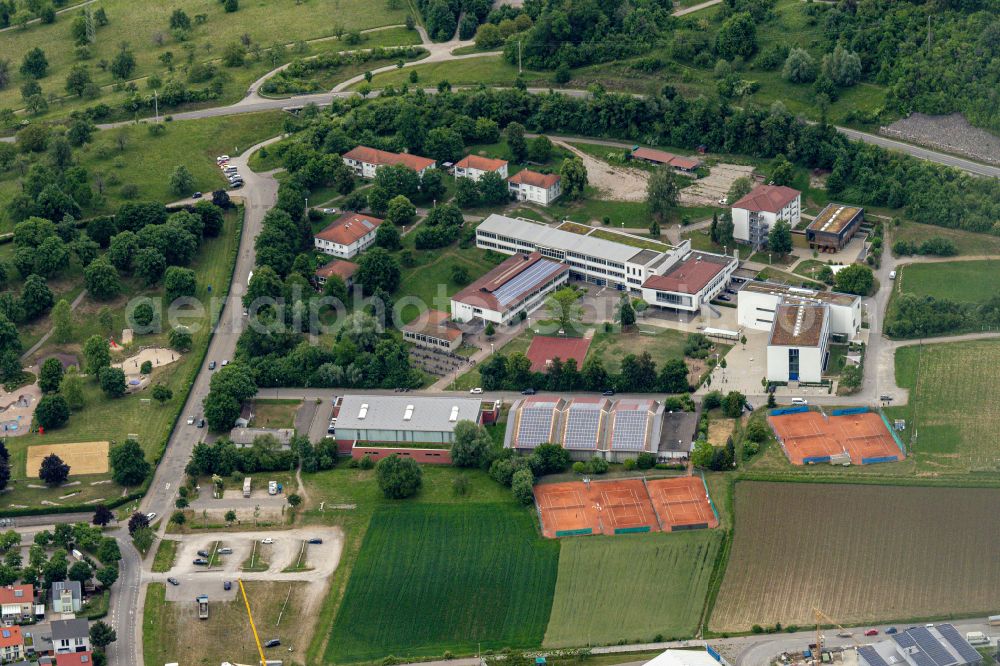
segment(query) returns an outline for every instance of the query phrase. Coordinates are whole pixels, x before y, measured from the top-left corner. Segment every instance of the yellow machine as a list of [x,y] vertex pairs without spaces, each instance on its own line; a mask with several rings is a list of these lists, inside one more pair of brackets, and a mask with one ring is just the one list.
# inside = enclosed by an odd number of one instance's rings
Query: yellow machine
[[238,582],[245,605],[254,638],[258,651],[260,659],[259,666],[266,666],[266,658],[253,618],[248,599],[242,580],[240,578]]

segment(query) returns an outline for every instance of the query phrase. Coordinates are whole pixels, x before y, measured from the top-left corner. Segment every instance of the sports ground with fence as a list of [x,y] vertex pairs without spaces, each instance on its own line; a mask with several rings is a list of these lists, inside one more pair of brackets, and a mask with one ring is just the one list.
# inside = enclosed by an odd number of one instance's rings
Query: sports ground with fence
[[868,464],[899,461],[905,458],[905,447],[888,423],[884,415],[864,407],[831,410],[829,415],[820,411],[813,411],[805,406],[775,409],[769,412],[768,421],[790,462],[796,465],[823,463],[840,464]]
[[602,481],[587,480],[539,485],[534,488],[535,499],[543,534],[550,538],[597,534],[606,535],[713,528],[718,526],[719,520],[703,479],[695,476],[648,479],[643,478]]

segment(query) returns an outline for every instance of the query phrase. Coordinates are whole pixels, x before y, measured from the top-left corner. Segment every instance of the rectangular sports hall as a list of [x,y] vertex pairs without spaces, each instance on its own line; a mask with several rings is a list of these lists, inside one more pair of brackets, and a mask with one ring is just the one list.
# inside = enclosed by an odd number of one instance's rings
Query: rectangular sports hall
[[544,536],[549,538],[597,534],[610,535],[718,527],[718,518],[703,480],[699,477],[675,477],[660,479],[627,479],[608,481],[587,480],[539,485],[534,488],[536,504]]
[[867,464],[898,461],[905,458],[905,449],[882,415],[865,407],[833,410],[828,414],[802,407],[774,409],[769,412],[768,421],[791,464],[800,465],[821,463],[842,464]]

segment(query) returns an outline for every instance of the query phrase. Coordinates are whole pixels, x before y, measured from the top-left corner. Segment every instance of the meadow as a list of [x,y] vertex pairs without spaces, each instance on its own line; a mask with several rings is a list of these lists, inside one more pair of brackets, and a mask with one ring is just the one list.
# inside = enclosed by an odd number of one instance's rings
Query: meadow
[[620,639],[629,642],[648,642],[695,635],[698,629],[712,573],[723,534],[717,530],[606,537],[600,536],[561,539],[558,574],[552,611],[543,646],[552,648],[617,643]]
[[708,626],[714,632],[750,631],[753,625],[807,625],[814,621],[813,607],[818,607],[843,625],[940,619],[986,614],[1000,605],[1000,564],[988,555],[1000,547],[1000,518],[995,509],[1000,499],[999,489],[869,486],[829,484],[738,482],[735,496],[736,528],[728,563]]
[[[641,327],[636,331],[624,333],[616,331],[610,333],[599,331],[594,336],[587,356],[602,359],[605,369],[610,373],[617,373],[620,369],[622,359],[629,354],[637,355],[648,351],[659,367],[669,358],[683,358],[687,334],[673,329],[661,329],[657,327]],[[718,344],[720,354],[724,355],[728,350],[728,346]]]
[[[982,260],[973,261],[953,261],[904,264],[899,271],[897,290],[919,296],[931,296],[935,298],[964,302],[982,302],[996,295],[1000,289],[1000,261]],[[947,275],[947,279],[942,279],[942,275]]]
[[995,445],[1000,432],[1000,414],[996,409],[1000,396],[992,374],[983,370],[1000,363],[1000,340],[984,340],[955,343],[905,346],[896,350],[896,383],[910,391],[909,405],[887,409],[887,416],[907,419],[907,430],[901,434],[904,442],[908,444],[920,470],[935,473],[982,471],[995,473],[1000,467],[1000,456]]
[[958,255],[968,255],[975,256],[1000,254],[1000,238],[989,234],[969,232],[957,229],[952,229],[904,220],[897,226],[891,227],[891,234],[892,242],[903,241],[919,244],[931,237],[940,237],[951,241],[955,246]]
[[507,647],[537,647],[541,642],[551,608],[559,557],[559,543],[538,536],[531,513],[508,504],[442,505],[418,504],[379,508],[374,513],[332,629],[325,656],[325,662],[355,662],[381,658],[388,654],[399,656],[437,655],[447,650],[466,652]]

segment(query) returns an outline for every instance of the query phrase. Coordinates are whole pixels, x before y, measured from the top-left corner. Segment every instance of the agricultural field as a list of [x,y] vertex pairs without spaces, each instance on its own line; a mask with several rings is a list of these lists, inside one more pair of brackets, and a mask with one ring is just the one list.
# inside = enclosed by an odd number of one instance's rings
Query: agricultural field
[[[562,539],[554,601],[543,646],[554,648],[615,643],[619,641],[644,642],[696,635],[722,535],[718,529],[701,531],[605,537],[599,536]],[[641,574],[649,566],[655,567],[655,574],[647,576]]]
[[[905,264],[900,267],[895,290],[919,296],[931,296],[936,298],[962,302],[982,302],[996,295],[1000,289],[1000,261],[982,260],[973,261],[953,261]],[[946,274],[948,279],[941,279]]]
[[559,557],[559,542],[543,539],[537,534],[532,513],[509,504],[447,505],[421,504],[380,508],[374,513],[329,638],[324,661],[341,663],[379,659],[390,653],[397,656],[439,655],[448,650],[465,652],[506,647],[535,647],[541,643],[551,608]]
[[1000,467],[1000,453],[996,445],[1000,432],[1000,413],[997,409],[1000,397],[993,374],[982,370],[1000,364],[1000,340],[981,340],[956,343],[906,346],[896,350],[896,382],[910,391],[909,405],[886,410],[888,417],[907,419],[907,428],[902,437],[921,471],[935,473],[982,471],[995,473]]
[[1000,606],[1000,563],[988,556],[1000,546],[1000,516],[995,509],[1000,499],[1000,489],[743,482],[737,484],[735,497],[736,529],[728,564],[708,626],[714,632],[749,631],[753,625],[807,625],[814,620],[813,607],[817,606],[840,624],[853,625],[882,621],[900,622],[988,613]]

